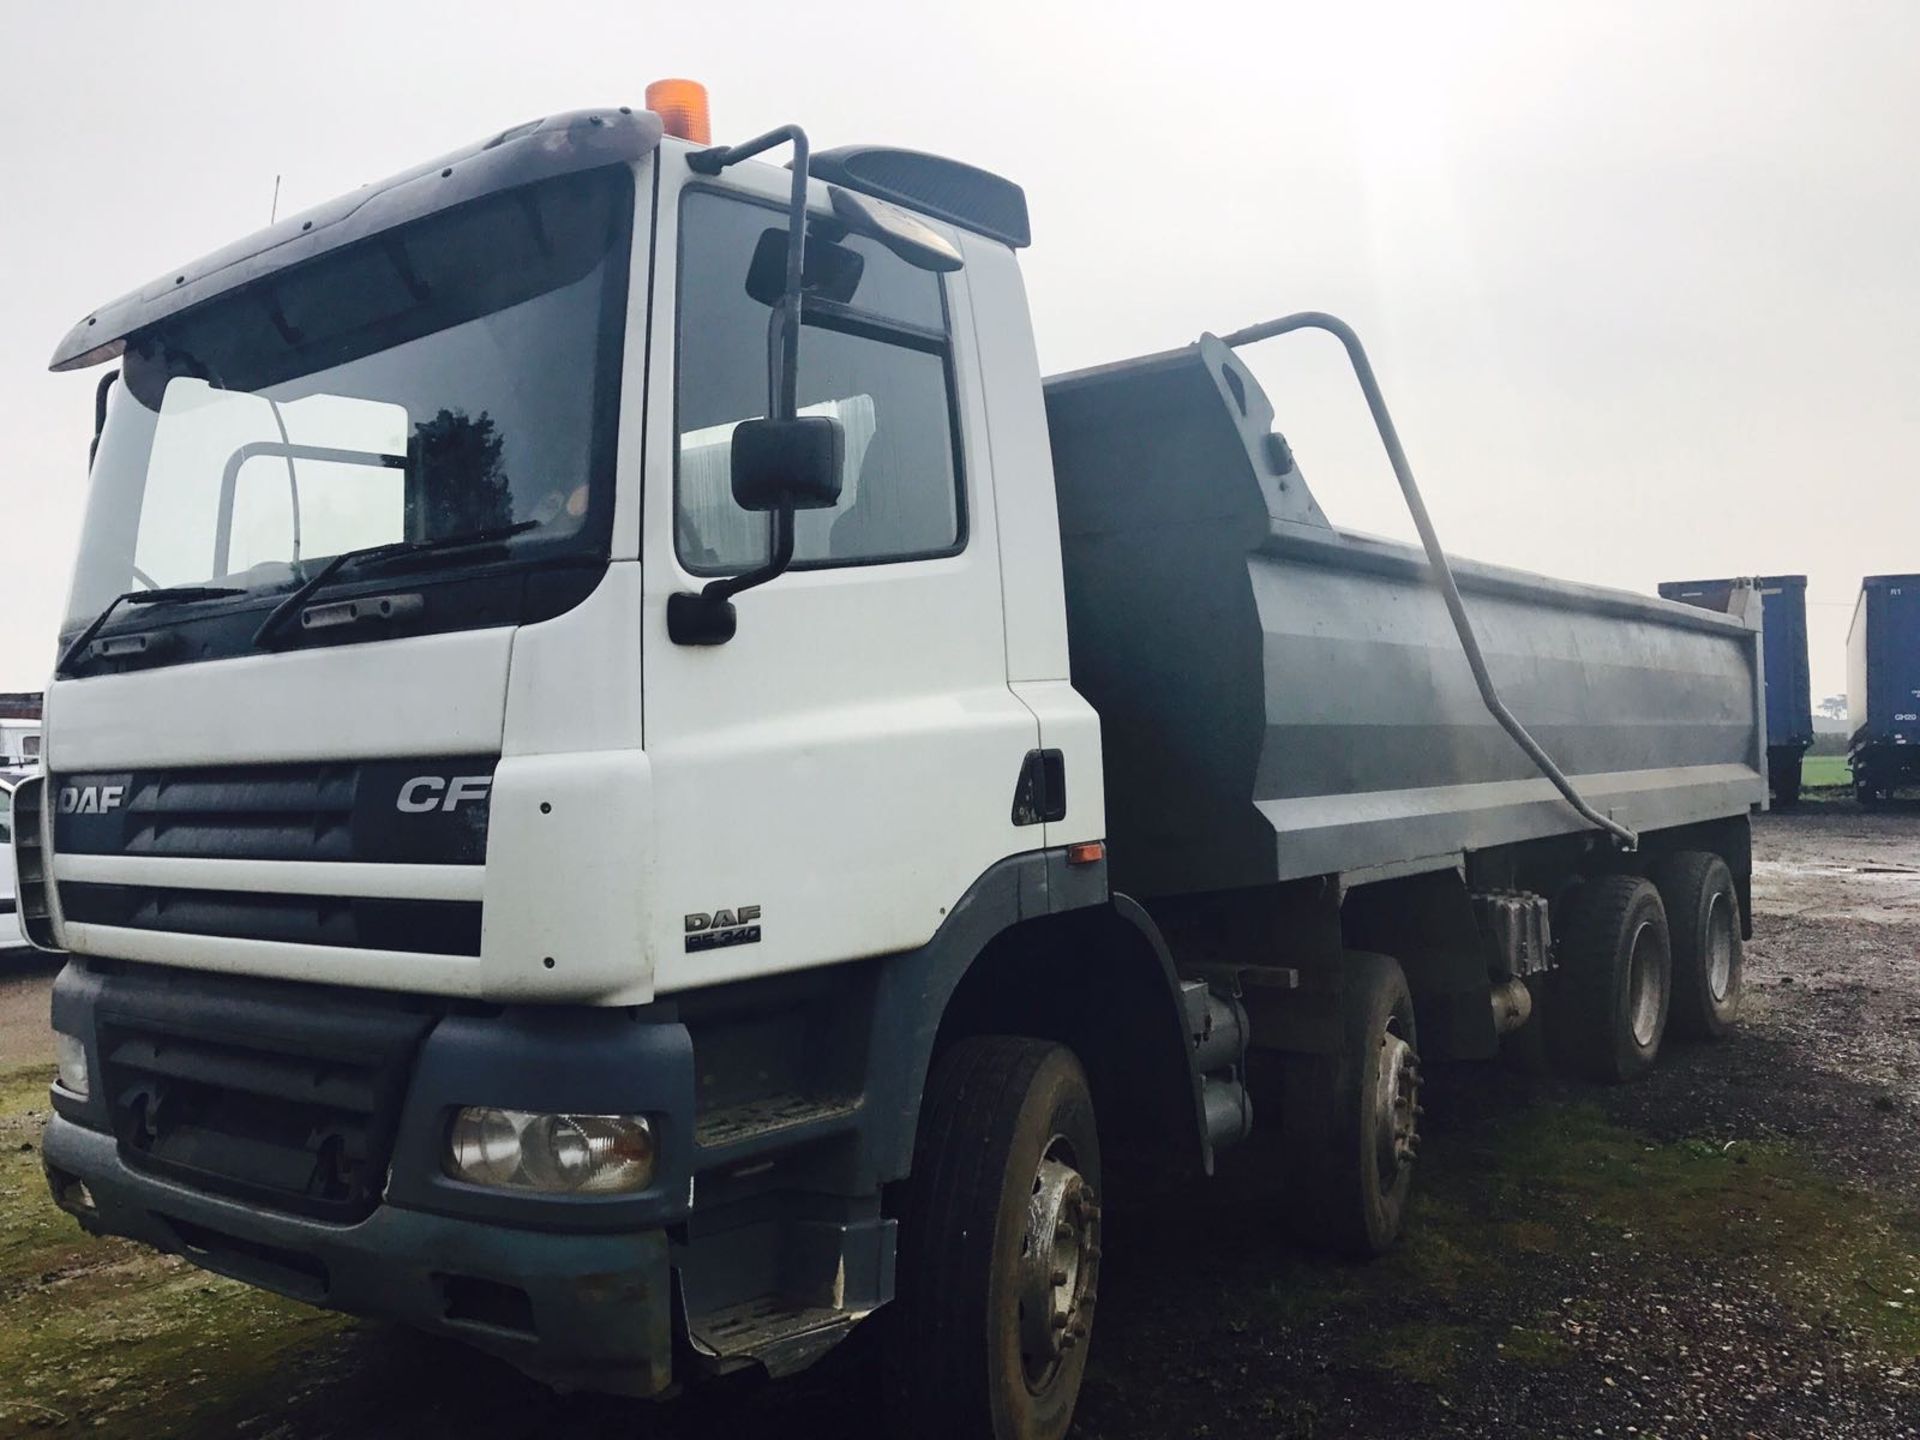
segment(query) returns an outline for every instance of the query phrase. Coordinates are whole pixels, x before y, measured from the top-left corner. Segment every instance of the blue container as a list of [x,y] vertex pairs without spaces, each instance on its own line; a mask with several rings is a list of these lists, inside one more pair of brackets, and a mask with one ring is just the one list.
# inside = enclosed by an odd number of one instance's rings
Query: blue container
[[1853,726],[1849,754],[1857,792],[1863,803],[1878,804],[1900,786],[1920,784],[1920,574],[1866,576],[1857,601],[1848,639],[1848,682],[1850,722]]
[[[1809,667],[1804,574],[1755,577],[1763,601],[1763,646],[1770,787],[1776,804],[1791,805],[1799,798],[1801,758],[1814,739]],[[1663,598],[1725,612],[1737,581],[1728,579],[1664,582],[1657,588]]]

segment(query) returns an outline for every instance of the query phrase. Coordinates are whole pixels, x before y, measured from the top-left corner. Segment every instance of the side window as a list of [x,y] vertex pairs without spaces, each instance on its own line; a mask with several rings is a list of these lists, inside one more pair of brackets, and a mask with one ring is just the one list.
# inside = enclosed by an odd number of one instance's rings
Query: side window
[[[951,553],[963,540],[946,315],[937,276],[911,267],[875,243],[841,233],[831,220],[813,217],[808,233],[838,247],[837,300],[808,298],[800,343],[798,389],[801,414],[832,414],[844,427],[847,457],[840,503],[832,509],[796,514],[795,566],[849,564]],[[755,253],[785,244],[782,210],[705,191],[692,191],[682,201],[679,270],[675,544],[681,563],[694,572],[737,572],[765,561],[770,547],[770,518],[735,506],[730,487],[730,441],[735,424],[767,413],[769,330],[773,311]]]

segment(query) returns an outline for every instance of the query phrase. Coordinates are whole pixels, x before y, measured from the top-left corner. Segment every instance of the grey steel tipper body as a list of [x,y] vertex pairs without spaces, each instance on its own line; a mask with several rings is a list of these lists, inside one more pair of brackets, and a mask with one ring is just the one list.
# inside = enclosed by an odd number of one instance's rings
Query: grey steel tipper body
[[[1334,529],[1312,497],[1254,377],[1226,344],[1209,335],[1195,346],[1054,378],[1045,387],[1059,499],[1074,683],[1102,715],[1114,886],[1151,898],[1329,874],[1361,879],[1457,865],[1467,851],[1592,830],[1487,713],[1420,549]],[[1454,567],[1493,676],[1509,706],[1600,812],[1638,831],[1741,815],[1767,798],[1757,602],[1730,615],[1480,564]]]

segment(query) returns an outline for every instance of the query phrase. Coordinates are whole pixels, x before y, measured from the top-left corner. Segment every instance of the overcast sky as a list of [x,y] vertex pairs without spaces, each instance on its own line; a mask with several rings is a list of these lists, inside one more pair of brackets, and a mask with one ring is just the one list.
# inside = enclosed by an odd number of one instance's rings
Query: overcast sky
[[[277,172],[285,214],[550,110],[639,101],[649,78],[687,74],[710,86],[717,140],[800,121],[819,146],[870,140],[943,152],[1007,174],[1027,188],[1036,241],[1024,259],[1044,365],[1058,371],[1165,347],[1299,308],[1333,309],[1365,336],[1444,541],[1457,553],[1645,591],[1662,579],[1767,571],[1810,574],[1814,698],[1844,688],[1843,640],[1860,575],[1920,568],[1920,4],[1204,5],[927,4],[357,3],[40,4],[0,0],[0,476],[0,689],[39,688],[49,668],[81,511],[94,375],[46,373],[51,347],[88,309],[265,223]],[[1251,354],[1310,483],[1334,523],[1410,538],[1398,495],[1332,340],[1290,336]]]

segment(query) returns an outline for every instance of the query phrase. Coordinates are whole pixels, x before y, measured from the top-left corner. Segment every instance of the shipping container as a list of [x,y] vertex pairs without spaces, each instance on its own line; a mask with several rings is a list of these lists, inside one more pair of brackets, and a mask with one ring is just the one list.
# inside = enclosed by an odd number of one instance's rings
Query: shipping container
[[1848,692],[1851,733],[1849,753],[1856,791],[1863,805],[1885,802],[1896,788],[1920,784],[1920,574],[1866,576],[1856,603],[1848,638]]
[[[1760,590],[1763,604],[1763,655],[1765,679],[1765,711],[1770,789],[1776,805],[1793,805],[1800,795],[1802,758],[1814,739],[1806,614],[1806,577],[1802,575],[1759,576],[1750,582]],[[1661,597],[1724,613],[1741,582],[1732,578],[1664,582],[1657,588]]]

